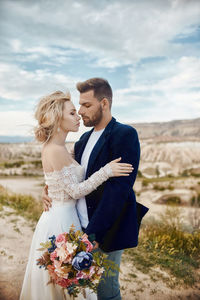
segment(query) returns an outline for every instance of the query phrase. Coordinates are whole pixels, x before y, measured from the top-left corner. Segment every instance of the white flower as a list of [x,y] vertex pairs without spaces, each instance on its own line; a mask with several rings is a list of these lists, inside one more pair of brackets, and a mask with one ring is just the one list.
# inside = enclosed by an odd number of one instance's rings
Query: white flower
[[64,265],[64,267],[56,267],[55,269],[55,273],[60,277],[65,278],[63,279],[68,279],[68,274],[69,274],[67,269]]
[[103,266],[102,268],[100,268],[97,272],[98,276],[99,275],[103,274],[104,270]]
[[66,242],[66,245],[68,253],[71,254],[77,249],[77,245],[73,245],[72,243],[68,242]]
[[59,260],[64,261],[66,258],[68,254],[63,244],[61,247],[56,250],[57,252],[57,256],[61,259]]
[[93,284],[98,284],[100,279],[95,279],[93,280],[92,281]]
[[64,246],[65,242],[63,241],[59,242],[56,242],[56,244],[57,248],[61,248],[63,244]]

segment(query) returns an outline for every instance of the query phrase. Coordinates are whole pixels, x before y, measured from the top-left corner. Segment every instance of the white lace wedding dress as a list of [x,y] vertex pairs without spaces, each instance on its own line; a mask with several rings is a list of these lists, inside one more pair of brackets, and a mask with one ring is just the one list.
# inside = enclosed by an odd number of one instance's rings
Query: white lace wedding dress
[[[68,166],[63,167],[62,170],[53,172],[45,173],[45,181],[48,186],[48,193],[52,201],[52,206],[49,211],[43,212],[38,222],[33,236],[27,265],[24,279],[20,297],[20,300],[64,300],[63,291],[61,287],[50,284],[46,285],[49,280],[48,270],[40,269],[36,264],[36,260],[41,256],[41,252],[37,250],[41,247],[39,243],[47,241],[52,235],[57,235],[64,232],[68,232],[71,225],[73,224],[76,228],[76,230],[81,229],[80,221],[79,220],[76,209],[76,200],[90,193],[105,181],[112,175],[111,167],[107,165],[91,176],[91,177],[84,181],[84,168],[75,162]],[[89,293],[88,288],[86,292],[88,300],[96,300],[97,298],[96,294]],[[82,295],[77,299],[84,299]]]

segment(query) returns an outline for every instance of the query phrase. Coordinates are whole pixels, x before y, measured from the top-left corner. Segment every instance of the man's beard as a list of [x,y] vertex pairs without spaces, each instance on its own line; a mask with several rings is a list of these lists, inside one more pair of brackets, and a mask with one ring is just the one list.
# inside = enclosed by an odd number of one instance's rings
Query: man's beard
[[91,119],[87,118],[85,119],[87,120],[83,120],[84,125],[87,127],[93,127],[99,124],[99,123],[102,119],[103,115],[102,110],[102,108],[100,107],[95,114]]

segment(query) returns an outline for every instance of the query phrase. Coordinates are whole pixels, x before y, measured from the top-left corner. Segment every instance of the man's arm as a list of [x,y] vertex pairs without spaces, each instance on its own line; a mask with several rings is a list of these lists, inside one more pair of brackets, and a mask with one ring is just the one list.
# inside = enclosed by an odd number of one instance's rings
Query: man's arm
[[116,157],[122,157],[122,161],[128,163],[132,164],[134,168],[133,172],[127,177],[123,177],[113,178],[106,182],[102,198],[86,229],[87,234],[95,233],[97,242],[101,243],[106,233],[112,226],[116,220],[119,216],[125,204],[128,200],[128,195],[132,190],[137,174],[140,156],[140,147],[138,138],[136,130],[130,127],[126,127],[126,130],[117,136],[113,137],[112,145],[112,159]]

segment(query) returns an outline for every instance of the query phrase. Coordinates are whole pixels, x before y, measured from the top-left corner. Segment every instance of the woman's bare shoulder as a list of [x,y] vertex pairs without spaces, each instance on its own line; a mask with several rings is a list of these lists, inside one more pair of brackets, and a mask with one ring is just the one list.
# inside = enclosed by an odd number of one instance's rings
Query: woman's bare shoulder
[[63,146],[55,144],[49,144],[45,146],[44,146],[42,150],[42,157],[43,163],[45,162],[53,168],[53,170],[59,170],[63,168],[63,166],[67,166],[71,164],[72,158],[70,154],[68,152],[65,146]]
[[43,145],[42,151],[42,155],[52,155],[64,153],[67,154],[67,150],[65,146],[55,144],[51,143],[53,144],[48,144],[44,146]]

